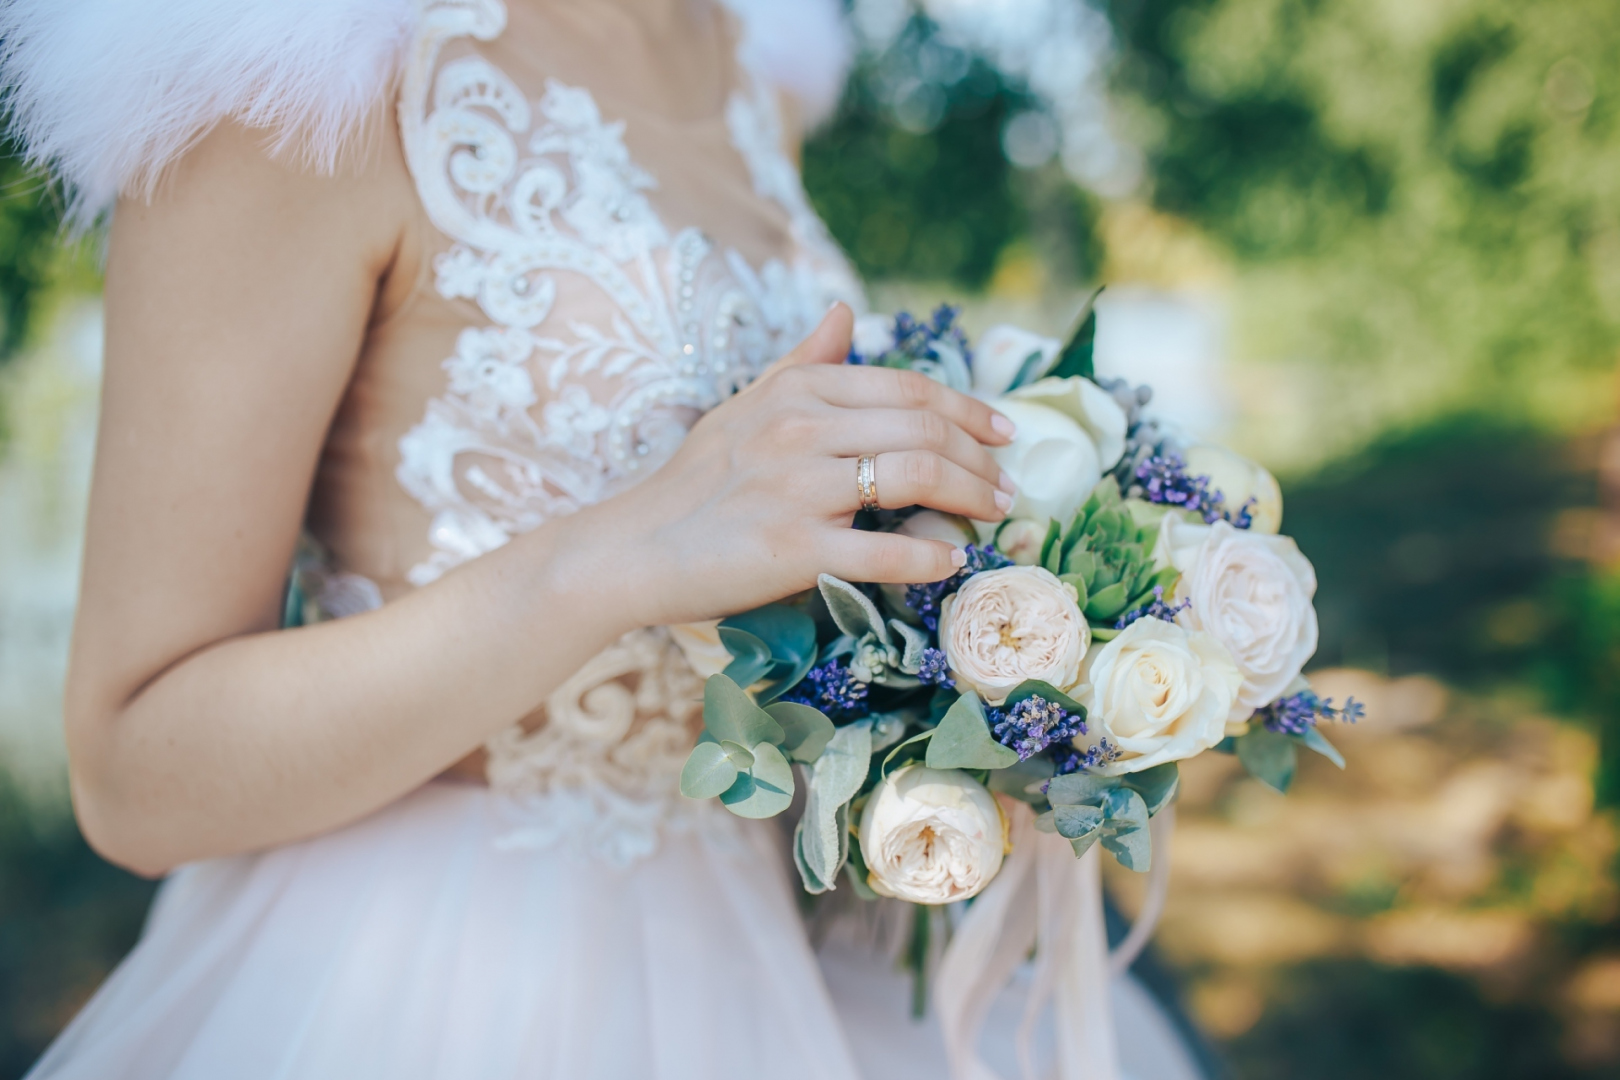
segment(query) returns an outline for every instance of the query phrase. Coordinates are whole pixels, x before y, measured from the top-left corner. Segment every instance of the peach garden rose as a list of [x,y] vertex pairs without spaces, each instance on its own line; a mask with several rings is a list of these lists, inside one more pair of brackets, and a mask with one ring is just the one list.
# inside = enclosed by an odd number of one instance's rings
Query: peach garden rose
[[1090,629],[1078,607],[1076,590],[1040,566],[1011,566],[974,575],[941,605],[939,640],[959,689],[976,691],[987,703],[999,706],[1020,683],[1034,678],[1067,692],[1078,683],[1081,662],[1090,646]]

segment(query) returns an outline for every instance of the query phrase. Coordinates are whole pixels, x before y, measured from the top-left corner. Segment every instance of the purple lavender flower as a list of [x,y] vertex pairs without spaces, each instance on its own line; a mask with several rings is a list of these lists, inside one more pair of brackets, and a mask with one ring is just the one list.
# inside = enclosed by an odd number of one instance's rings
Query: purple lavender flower
[[1190,598],[1184,600],[1180,603],[1172,606],[1164,603],[1164,591],[1162,586],[1154,586],[1154,600],[1143,607],[1126,613],[1116,623],[1116,629],[1122,630],[1144,617],[1152,617],[1168,622],[1174,622],[1179,613],[1192,607]]
[[1057,743],[1068,742],[1088,729],[1080,716],[1069,713],[1058,704],[1033,695],[1008,709],[990,709],[988,717],[994,736],[1004,745],[1016,751],[1021,762]]
[[925,648],[919,667],[918,677],[922,683],[938,686],[947,689],[955,689],[955,684],[949,673],[949,664],[944,652],[937,648]]
[[1071,745],[1061,747],[1052,755],[1056,768],[1056,775],[1067,775],[1078,771],[1087,770],[1111,763],[1123,756],[1123,751],[1103,737],[1097,744],[1080,751]]
[[866,701],[869,691],[868,685],[856,678],[843,659],[835,657],[811,669],[800,683],[782,697],[783,701],[805,704],[820,710],[834,720],[856,720],[868,714],[870,708]]
[[978,546],[969,544],[966,549],[967,560],[963,568],[951,577],[939,582],[911,585],[906,591],[906,605],[920,616],[925,626],[931,631],[937,631],[940,605],[945,596],[958,590],[967,579],[977,573],[1013,565],[1012,560],[996,551],[993,544]]
[[1309,689],[1281,698],[1256,711],[1253,718],[1269,731],[1287,735],[1302,735],[1322,721],[1335,721],[1343,723],[1355,723],[1366,715],[1364,705],[1349,697],[1342,708],[1335,708],[1331,699],[1322,699]]
[[1149,457],[1136,468],[1135,479],[1147,501],[1199,514],[1207,524],[1223,520],[1242,530],[1252,526],[1252,509],[1257,501],[1252,497],[1234,512],[1227,510],[1224,493],[1210,486],[1210,476],[1189,474],[1183,457],[1172,451]]

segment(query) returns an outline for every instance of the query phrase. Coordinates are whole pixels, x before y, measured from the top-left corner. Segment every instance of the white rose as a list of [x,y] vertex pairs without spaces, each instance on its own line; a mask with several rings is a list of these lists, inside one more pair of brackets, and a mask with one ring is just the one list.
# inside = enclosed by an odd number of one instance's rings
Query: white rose
[[999,871],[1006,849],[1006,826],[1000,807],[985,787],[960,770],[934,770],[916,762],[892,773],[875,787],[862,813],[859,831],[861,853],[869,869],[868,884],[879,894],[915,903],[937,905],[968,899],[979,893]]
[[1311,602],[1317,585],[1313,568],[1290,538],[1239,530],[1222,521],[1212,525],[1192,524],[1170,515],[1158,539],[1158,556],[1182,573],[1174,596],[1192,603],[1178,618],[1187,627],[1209,632],[1228,649],[1244,681],[1230,718],[1238,722],[1282,694],[1299,674],[1318,646],[1318,621]]
[[872,360],[892,349],[895,343],[892,317],[883,315],[867,314],[857,318],[854,323],[852,338],[852,345],[855,351],[862,359]]
[[1003,324],[991,328],[981,335],[974,351],[973,366],[973,392],[983,397],[989,398],[1005,393],[1032,355],[1040,356],[1038,370],[1045,370],[1055,359],[1061,347],[1061,341],[1035,334],[1015,326]]
[[1089,379],[1076,376],[1065,378],[1045,378],[1012,391],[1003,399],[1038,404],[1057,411],[1071,418],[1090,436],[1097,451],[1101,469],[1105,471],[1113,468],[1123,456],[1128,428],[1128,418],[1114,396]]
[[1182,452],[1188,474],[1209,476],[1211,487],[1223,493],[1226,511],[1234,515],[1252,498],[1250,531],[1267,534],[1279,533],[1282,517],[1282,495],[1277,481],[1264,467],[1224,448],[1210,444],[1195,444]]
[[1009,517],[993,533],[993,543],[998,551],[1020,566],[1033,566],[1039,561],[1040,553],[1049,529],[1049,522]]
[[1080,664],[1090,644],[1090,629],[1078,607],[1076,590],[1041,567],[1013,566],[972,575],[959,590],[943,600],[939,621],[939,641],[960,690],[973,690],[989,703],[997,706],[1022,682],[1035,678],[1066,692],[1078,684]]
[[1005,446],[988,448],[997,462],[1012,478],[1017,488],[1011,515],[1043,521],[1055,518],[1067,522],[1101,479],[1102,467],[1094,443],[1081,427],[1068,416],[1044,406],[1003,397],[992,404],[1018,427],[1013,441]]
[[718,632],[719,620],[710,620],[704,622],[672,625],[667,628],[671,638],[680,649],[695,672],[703,679],[722,672],[735,659],[722,642]]
[[1119,775],[1194,756],[1218,744],[1225,737],[1226,721],[1242,680],[1225,647],[1213,635],[1143,616],[1090,656],[1078,700],[1088,708],[1086,744],[1095,745],[1105,738],[1122,756],[1097,768],[1104,775]]

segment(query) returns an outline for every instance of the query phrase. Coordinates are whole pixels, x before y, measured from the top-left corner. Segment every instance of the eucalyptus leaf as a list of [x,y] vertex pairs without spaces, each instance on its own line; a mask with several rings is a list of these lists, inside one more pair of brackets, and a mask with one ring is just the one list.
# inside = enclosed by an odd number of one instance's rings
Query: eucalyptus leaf
[[1077,772],[1053,778],[1048,786],[1047,797],[1053,805],[1080,805],[1084,804],[1099,805],[1105,794],[1124,783],[1119,777],[1107,777],[1081,772]]
[[1097,830],[1071,841],[1071,845],[1077,857],[1084,856],[1098,841],[1101,836],[1101,830]]
[[680,781],[680,791],[687,797],[697,799],[716,798],[731,787],[739,775],[739,770],[730,760],[720,743],[712,742],[699,742],[693,749],[682,770]]
[[883,760],[880,767],[880,773],[886,777],[890,764],[894,759],[905,747],[932,739],[937,729],[932,729],[921,732],[906,739],[893,747]]
[[962,694],[941,720],[928,746],[926,761],[928,767],[939,769],[961,768],[978,769],[999,769],[1008,767],[1019,761],[1016,752],[996,742],[992,735],[979,698],[974,692]]
[[787,809],[792,801],[794,786],[791,766],[778,748],[770,743],[760,743],[754,749],[755,763],[749,771],[740,774],[732,786],[720,796],[721,801],[732,813],[744,818],[757,819],[772,817]]
[[1297,767],[1297,754],[1294,742],[1286,736],[1257,727],[1235,740],[1237,756],[1250,774],[1276,790],[1285,794],[1292,781]]
[[1179,770],[1176,763],[1170,762],[1155,767],[1126,775],[1121,778],[1125,786],[1139,793],[1145,802],[1149,816],[1156,815],[1176,794],[1179,784]]
[[1052,834],[1057,832],[1055,820],[1055,811],[1047,811],[1036,816],[1033,822],[1036,831]]
[[870,719],[872,723],[873,754],[892,745],[903,736],[906,725],[904,717],[893,714],[874,714]]
[[1103,809],[1092,806],[1075,806],[1065,805],[1054,807],[1052,821],[1057,833],[1067,839],[1073,840],[1084,836],[1102,827],[1104,820]]
[[1045,804],[1046,798],[1040,788],[1042,784],[1053,776],[1055,767],[1051,759],[1044,756],[1035,756],[1003,769],[990,771],[986,785],[992,792],[1004,794],[1033,805]]
[[807,763],[816,761],[835,734],[835,725],[822,711],[811,706],[793,702],[775,702],[765,707],[765,711],[781,726],[785,736],[782,747],[793,760]]
[[890,644],[886,623],[871,600],[857,587],[827,574],[821,574],[818,579],[819,588],[830,614],[840,631],[858,640],[869,633],[885,645]]
[[705,683],[704,702],[704,717],[707,730],[718,739],[727,740],[750,747],[763,743],[779,745],[785,740],[785,734],[776,720],[758,706],[737,683],[722,673],[710,677]]
[[738,771],[745,771],[753,767],[755,760],[754,754],[746,746],[727,740],[722,740],[719,745],[730,762],[735,766]]
[[814,619],[799,609],[779,604],[771,604],[725,619],[719,624],[722,630],[730,629],[748,633],[763,643],[772,657],[778,661],[791,660],[814,656],[816,649],[816,633]]
[[1341,770],[1347,766],[1342,754],[1321,733],[1317,727],[1312,726],[1307,728],[1303,734],[1297,737],[1303,745],[1331,761]]
[[1102,810],[1105,820],[1100,831],[1103,845],[1125,868],[1138,872],[1146,872],[1151,866],[1152,848],[1148,825],[1149,816],[1146,803],[1136,791],[1122,787],[1109,791],[1104,797]]
[[739,686],[748,687],[762,679],[774,665],[767,644],[751,633],[721,625],[718,630],[720,640],[734,658],[722,673]]

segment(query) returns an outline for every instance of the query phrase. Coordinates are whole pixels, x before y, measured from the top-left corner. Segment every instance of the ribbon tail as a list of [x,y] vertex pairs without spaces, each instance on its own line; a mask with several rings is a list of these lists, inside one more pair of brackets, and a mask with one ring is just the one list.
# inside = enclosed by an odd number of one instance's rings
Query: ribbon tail
[[1100,846],[1094,846],[1071,867],[1076,906],[1072,913],[1072,931],[1058,960],[1055,993],[1058,1070],[1059,1080],[1120,1080],[1100,868]]
[[1035,943],[1037,910],[1035,872],[1039,835],[1033,827],[1033,813],[1025,804],[1009,801],[1003,803],[1010,819],[1010,837],[1013,849],[995,879],[971,905],[941,959],[933,985],[935,1010],[941,1024],[952,1080],[999,1080],[979,1054],[980,1034],[994,998],[1010,980]]

